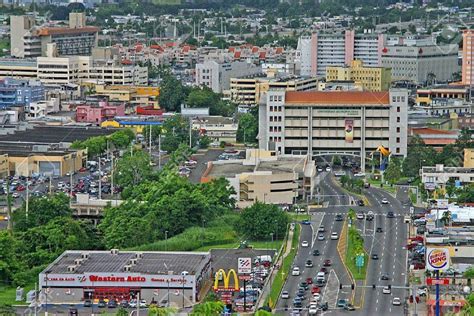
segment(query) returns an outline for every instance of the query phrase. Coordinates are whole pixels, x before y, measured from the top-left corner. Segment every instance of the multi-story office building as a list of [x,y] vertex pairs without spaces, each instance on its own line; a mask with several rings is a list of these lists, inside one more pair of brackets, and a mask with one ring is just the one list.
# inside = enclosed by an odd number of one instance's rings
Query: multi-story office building
[[210,88],[217,93],[221,93],[226,90],[229,90],[230,86],[230,78],[236,77],[251,76],[262,72],[261,67],[254,64],[240,61],[219,63],[215,61],[207,61],[196,65],[196,74],[195,81],[198,86],[204,85]]
[[13,78],[30,79],[37,79],[37,63],[36,58],[23,59],[9,58],[0,58],[0,78],[4,78],[9,77]]
[[0,108],[3,109],[16,105],[21,105],[28,106],[30,103],[39,101],[44,100],[45,96],[44,86],[39,81],[29,80],[31,81],[23,80],[18,80],[11,78],[6,78],[0,81]]
[[388,46],[382,49],[382,67],[388,67],[392,69],[392,80],[396,81],[400,80],[407,81],[411,81],[416,83],[433,82],[445,82],[453,78],[453,73],[459,72],[458,57],[458,45],[433,45],[413,46],[400,45]]
[[367,66],[380,66],[380,55],[385,43],[385,38],[383,34],[368,33],[356,34],[354,30],[347,30],[342,33],[314,33],[309,38],[308,36],[300,38],[297,49],[296,60],[300,62],[301,72],[301,76],[326,76],[326,67],[335,66],[341,66],[350,65],[354,59],[361,60]]
[[286,155],[298,155],[305,154],[316,155],[333,154],[350,155],[360,157],[363,171],[367,157],[380,146],[387,147],[394,156],[405,156],[407,152],[407,122],[408,92],[404,89],[393,89],[389,91],[377,92],[330,91],[302,92],[269,91],[266,95],[266,100],[260,104],[259,111],[259,147],[266,149],[274,149]]
[[231,78],[230,91],[231,100],[240,105],[257,105],[260,101],[260,96],[264,93],[270,90],[301,91],[317,90],[318,81],[317,78],[304,78],[292,76],[288,76],[279,78],[270,78],[255,76],[250,77]]
[[85,17],[84,13],[79,13],[71,12],[69,16],[69,27],[36,27],[34,24],[34,18],[29,16],[10,16],[11,26],[11,56],[20,58],[45,56],[48,43],[55,43],[58,51],[59,55],[91,55],[92,49],[98,45],[98,36],[99,28],[85,25]]
[[462,80],[463,84],[470,85],[474,85],[474,30],[465,30],[463,33],[463,39],[462,62]]
[[384,91],[390,89],[391,77],[391,69],[383,67],[364,67],[362,60],[353,60],[350,66],[336,67],[327,67],[326,76],[326,81],[354,81],[355,85],[360,87],[363,91]]

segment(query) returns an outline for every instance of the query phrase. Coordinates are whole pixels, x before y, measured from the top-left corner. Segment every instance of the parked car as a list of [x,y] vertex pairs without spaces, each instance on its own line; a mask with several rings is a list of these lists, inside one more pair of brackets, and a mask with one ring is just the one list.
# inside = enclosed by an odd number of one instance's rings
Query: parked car
[[101,308],[105,308],[107,304],[106,304],[105,300],[102,299],[98,301],[98,307]]

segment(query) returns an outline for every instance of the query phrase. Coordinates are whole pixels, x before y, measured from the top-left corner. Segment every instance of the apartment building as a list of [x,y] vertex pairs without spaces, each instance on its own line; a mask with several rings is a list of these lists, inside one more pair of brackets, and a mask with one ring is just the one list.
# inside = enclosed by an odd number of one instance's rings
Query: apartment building
[[70,12],[69,17],[69,27],[36,27],[34,17],[28,16],[10,16],[11,26],[11,53],[12,57],[23,58],[45,56],[48,43],[55,43],[59,54],[63,56],[70,55],[91,55],[92,49],[98,45],[98,36],[99,28],[85,25],[85,13]]
[[462,62],[462,83],[466,85],[474,85],[474,30],[463,30],[463,39]]
[[355,60],[351,62],[350,66],[334,67],[327,67],[326,74],[326,82],[335,81],[354,81],[355,85],[360,87],[364,91],[375,91],[379,92],[388,90],[390,88],[391,80],[391,69],[383,67],[364,67],[362,60]]
[[235,143],[237,134],[238,127],[238,123],[232,118],[225,117],[219,116],[208,116],[206,117],[197,117],[192,119],[192,129],[198,131],[202,135],[206,135],[214,141],[220,142],[222,141]]
[[110,101],[116,101],[125,102],[132,105],[138,105],[147,107],[151,107],[154,109],[159,109],[158,100],[160,91],[159,87],[144,86],[124,85],[110,85],[96,84],[95,87],[95,92],[94,96],[107,99]]
[[0,58],[0,78],[5,78],[7,77],[23,79],[37,79],[37,63],[36,58],[21,59],[11,58]]
[[90,104],[86,104],[80,105],[76,107],[76,122],[91,123],[99,125],[105,120],[112,119],[117,116],[125,116],[125,104],[110,104],[107,102],[100,102],[96,105]]
[[302,76],[326,76],[326,67],[335,66],[343,66],[350,65],[354,59],[360,60],[367,66],[380,66],[380,59],[381,51],[385,44],[385,37],[383,34],[367,33],[357,33],[353,30],[345,30],[344,32],[332,33],[314,33],[310,36],[304,36],[299,39],[296,56],[296,60],[300,63],[301,73]]
[[207,61],[207,62],[196,64],[195,84],[199,86],[203,85],[210,88],[217,93],[221,93],[226,90],[229,90],[230,86],[230,78],[237,77],[249,76],[261,73],[262,71],[261,67],[254,64],[240,61],[232,62],[225,62],[221,63],[214,61]]
[[10,78],[6,78],[0,81],[0,108],[3,109],[16,105],[20,105],[27,106],[31,103],[43,100],[45,96],[44,86],[39,81],[31,80],[21,80]]
[[399,45],[387,46],[383,48],[381,57],[382,67],[388,67],[392,69],[392,80],[397,81],[410,81],[415,83],[436,82],[446,82],[453,79],[453,74],[460,70],[458,63],[458,45],[436,45],[433,44],[420,46],[416,45],[412,46]]
[[240,105],[246,105],[250,106],[258,104],[260,102],[260,98],[262,94],[270,90],[301,91],[317,90],[318,82],[318,78],[305,78],[294,76],[287,76],[276,78],[270,78],[259,76],[250,76],[252,77],[231,78],[230,83],[230,96],[231,100]]
[[448,182],[456,183],[459,185],[474,183],[474,168],[456,167],[449,167],[439,164],[435,166],[423,166],[420,171],[421,180],[425,187],[429,187],[444,188]]
[[362,170],[365,170],[365,159],[380,146],[387,147],[394,156],[406,156],[407,150],[407,123],[408,91],[403,89],[392,89],[384,92],[324,91],[304,92],[268,91],[265,100],[259,105],[259,147],[265,149],[271,149],[286,155],[313,155],[336,154],[360,157]]

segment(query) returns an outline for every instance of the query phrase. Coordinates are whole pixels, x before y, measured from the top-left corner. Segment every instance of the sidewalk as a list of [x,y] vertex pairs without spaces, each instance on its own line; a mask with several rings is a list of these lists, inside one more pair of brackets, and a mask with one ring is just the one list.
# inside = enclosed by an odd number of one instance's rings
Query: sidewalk
[[[266,279],[265,284],[262,290],[262,294],[259,299],[256,305],[256,309],[263,307],[270,293],[273,282],[281,268],[284,260],[289,254],[291,250],[294,233],[294,226],[290,226],[290,228],[286,242],[286,244],[284,244],[285,250],[283,254],[279,256],[278,260],[276,261],[268,278]],[[271,303],[276,304],[276,301]]]

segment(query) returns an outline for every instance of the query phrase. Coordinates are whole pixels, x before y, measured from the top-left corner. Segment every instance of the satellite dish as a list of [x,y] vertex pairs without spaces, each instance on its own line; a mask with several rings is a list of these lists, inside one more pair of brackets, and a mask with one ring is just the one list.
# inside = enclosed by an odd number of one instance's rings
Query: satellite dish
[[472,291],[471,290],[469,286],[465,286],[463,288],[463,292],[466,294],[468,294]]

